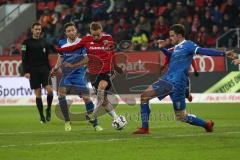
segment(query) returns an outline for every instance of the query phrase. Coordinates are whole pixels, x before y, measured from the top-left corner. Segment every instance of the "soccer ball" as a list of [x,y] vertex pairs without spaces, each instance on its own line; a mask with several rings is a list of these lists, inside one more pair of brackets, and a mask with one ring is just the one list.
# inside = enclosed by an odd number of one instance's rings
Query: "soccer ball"
[[121,130],[127,125],[127,121],[125,117],[121,115],[120,114],[117,118],[112,121],[112,127],[116,129],[117,130]]

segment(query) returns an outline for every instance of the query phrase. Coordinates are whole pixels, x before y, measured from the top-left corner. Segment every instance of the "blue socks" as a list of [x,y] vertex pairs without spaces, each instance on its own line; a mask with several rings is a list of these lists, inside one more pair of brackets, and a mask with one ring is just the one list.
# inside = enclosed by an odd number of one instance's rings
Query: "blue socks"
[[144,103],[146,104],[141,104],[141,116],[142,124],[142,128],[149,128],[149,118],[150,112],[151,112],[149,107],[149,103]]
[[87,113],[90,114],[92,113],[94,109],[94,105],[92,101],[89,101],[89,102],[85,104]]
[[64,97],[59,96],[58,98],[60,107],[63,115],[64,117],[65,122],[70,121],[70,116],[69,115],[67,103],[65,95]]
[[192,125],[204,127],[206,126],[206,121],[203,120],[199,118],[192,114],[187,114],[186,119],[185,117],[184,122],[188,123]]

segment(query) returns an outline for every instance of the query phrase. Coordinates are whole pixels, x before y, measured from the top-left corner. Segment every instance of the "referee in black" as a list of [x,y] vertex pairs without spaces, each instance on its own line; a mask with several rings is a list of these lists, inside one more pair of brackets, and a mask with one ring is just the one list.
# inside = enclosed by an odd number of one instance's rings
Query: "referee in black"
[[[45,41],[39,36],[41,36],[42,28],[40,23],[36,22],[32,24],[31,28],[32,36],[24,41],[22,45],[22,60],[24,75],[30,82],[31,89],[34,89],[34,92],[36,96],[36,103],[40,116],[40,122],[42,123],[46,123],[46,121],[50,121],[51,119],[51,106],[53,98],[53,92],[51,84],[49,84],[48,80],[50,69],[49,61],[48,57],[49,53],[49,47]],[[41,90],[42,86],[47,92],[47,98],[46,119],[43,112],[43,104],[41,96]]]

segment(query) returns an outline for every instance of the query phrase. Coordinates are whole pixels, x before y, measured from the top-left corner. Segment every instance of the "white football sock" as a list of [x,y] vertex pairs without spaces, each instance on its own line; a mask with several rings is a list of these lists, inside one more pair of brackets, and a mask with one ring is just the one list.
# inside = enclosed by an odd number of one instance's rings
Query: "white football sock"
[[104,100],[104,90],[98,90],[97,97],[97,104],[95,105],[93,113],[95,119],[96,118],[97,118],[98,111],[99,109],[102,105]]

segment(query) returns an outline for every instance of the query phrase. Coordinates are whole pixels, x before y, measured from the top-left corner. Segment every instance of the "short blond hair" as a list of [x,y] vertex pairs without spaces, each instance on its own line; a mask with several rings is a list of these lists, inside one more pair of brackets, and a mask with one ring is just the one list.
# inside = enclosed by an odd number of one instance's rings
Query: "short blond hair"
[[101,23],[97,22],[92,22],[90,25],[90,30],[96,31],[100,29],[102,31],[103,30],[102,27]]

